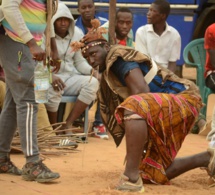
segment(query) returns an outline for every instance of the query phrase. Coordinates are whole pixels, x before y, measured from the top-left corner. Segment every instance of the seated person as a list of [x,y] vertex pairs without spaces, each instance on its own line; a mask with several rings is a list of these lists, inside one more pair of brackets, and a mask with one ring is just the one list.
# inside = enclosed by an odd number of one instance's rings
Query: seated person
[[166,21],[170,12],[170,3],[165,0],[155,0],[151,5],[147,13],[147,20],[148,24],[142,26],[137,29],[135,41],[136,40],[135,49],[150,57],[158,64],[174,72],[175,72],[176,68],[176,61],[180,59],[181,43],[181,39],[180,35],[177,30],[173,27],[168,25]]
[[[116,13],[115,26],[115,44],[118,44],[126,46],[134,47],[133,36],[132,25],[133,27],[133,15],[129,8],[119,8]],[[105,24],[100,27],[103,27],[108,31],[109,28],[109,22],[106,22]],[[109,37],[108,32],[105,35],[104,33],[103,36],[108,42]]]
[[[94,0],[78,0],[78,11],[80,14],[80,16],[75,21],[75,25],[81,30],[83,34],[82,36],[83,36],[88,33],[88,31],[92,29],[92,27],[91,20],[95,18],[99,20],[101,24],[101,25],[108,21],[106,18],[96,15],[95,11],[96,11]],[[95,118],[92,128],[94,137],[104,139],[109,139],[109,137],[107,133],[107,130],[102,121],[101,115],[100,112],[100,105],[98,100],[95,105],[96,107]]]
[[[53,131],[53,128],[50,123],[49,120],[46,109],[44,104],[38,104],[37,121],[37,128],[39,129],[43,129],[43,130],[48,132],[49,131]],[[5,79],[3,70],[0,65],[0,114],[2,109],[5,97],[6,89]],[[75,142],[71,140],[70,140],[66,142],[63,140],[67,140],[65,139],[63,139],[59,144],[61,143],[61,146],[68,146],[76,148],[78,147],[78,144]],[[50,134],[51,136],[54,134]]]
[[91,20],[96,18],[97,19],[100,21],[101,25],[102,25],[108,21],[106,18],[96,15],[95,11],[95,7],[94,0],[78,0],[78,11],[80,15],[75,21],[75,25],[82,31],[83,35],[87,34],[88,32],[92,27]]
[[[181,44],[181,39],[180,35],[176,29],[167,23],[167,19],[171,10],[170,9],[170,3],[165,0],[155,0],[151,5],[147,13],[147,20],[148,24],[142,26],[137,29],[135,41],[136,40],[135,49],[152,58],[156,63],[174,72],[176,71],[176,63],[179,58],[180,60]],[[204,115],[200,114],[191,132],[197,134],[204,126],[206,122]]]
[[[69,9],[64,3],[60,2],[56,14],[53,16],[52,21],[54,26],[55,34],[55,38],[58,50],[59,58],[62,60],[60,69],[57,74],[53,74],[53,80],[52,85],[49,90],[49,102],[45,104],[46,106],[51,124],[57,123],[57,113],[59,104],[61,100],[62,95],[69,96],[75,95],[78,96],[77,100],[74,105],[69,115],[66,120],[66,124],[61,127],[61,130],[67,129],[71,128],[74,121],[80,117],[80,116],[91,103],[95,100],[97,91],[99,86],[98,81],[95,77],[90,76],[92,69],[84,58],[82,57],[81,52],[74,53],[69,45],[73,41],[81,40],[82,36],[79,29],[75,26],[73,17]],[[66,133],[71,134],[73,131],[67,131]]]

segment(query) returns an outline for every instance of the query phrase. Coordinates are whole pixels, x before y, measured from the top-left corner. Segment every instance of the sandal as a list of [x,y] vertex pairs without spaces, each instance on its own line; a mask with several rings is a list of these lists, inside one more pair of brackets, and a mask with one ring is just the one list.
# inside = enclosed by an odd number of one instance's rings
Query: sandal
[[211,157],[210,156],[210,160],[208,166],[208,173],[210,176],[215,178],[215,148],[208,148],[207,150],[209,153]]
[[215,179],[212,177],[211,176],[208,180],[208,187],[210,188],[215,186]]
[[116,187],[115,189],[120,191],[133,192],[137,192],[142,193],[144,192],[144,188],[141,177],[139,177],[136,183],[134,183],[130,182],[128,177],[123,174],[122,175],[120,179],[119,183]]
[[63,148],[67,147],[72,148],[77,148],[78,146],[78,145],[75,141],[71,141],[71,140],[67,138],[65,139],[61,139],[58,145],[55,145],[55,148]]

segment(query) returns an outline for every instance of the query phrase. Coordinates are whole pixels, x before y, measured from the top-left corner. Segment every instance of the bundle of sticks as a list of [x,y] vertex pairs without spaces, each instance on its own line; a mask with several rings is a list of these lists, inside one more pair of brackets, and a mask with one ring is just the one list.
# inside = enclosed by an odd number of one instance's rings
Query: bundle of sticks
[[[60,122],[62,123],[58,123],[38,129],[37,132],[38,146],[42,155],[49,155],[47,154],[54,155],[58,155],[66,153],[73,151],[78,151],[74,146],[66,145],[61,145],[62,140],[68,139],[68,140],[80,143],[80,142],[85,143],[87,142],[87,136],[89,136],[84,134],[86,133],[76,133],[72,134],[69,136],[65,133],[68,132],[76,132],[80,131],[80,127],[73,127],[69,129],[59,130],[62,124],[65,124],[65,122]],[[20,138],[18,130],[17,132],[13,139],[11,148],[13,152],[22,152]],[[56,135],[56,132],[61,133],[59,132],[64,132],[64,134]],[[52,130],[48,130],[46,129],[51,129],[52,128],[54,129]],[[58,126],[55,129],[54,127]]]

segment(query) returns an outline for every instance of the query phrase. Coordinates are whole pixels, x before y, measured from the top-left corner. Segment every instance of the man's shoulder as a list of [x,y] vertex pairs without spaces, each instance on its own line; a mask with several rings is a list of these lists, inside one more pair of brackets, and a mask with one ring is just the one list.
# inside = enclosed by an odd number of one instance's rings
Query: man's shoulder
[[110,50],[108,54],[108,57],[111,57],[115,58],[116,56],[120,56],[126,61],[131,61],[131,59],[141,59],[143,58],[149,60],[148,56],[147,56],[144,54],[138,51],[133,48],[128,46],[125,46],[117,44],[116,45],[112,45],[110,48]]
[[106,21],[105,23],[100,26],[103,27],[107,29],[109,29],[109,21]]
[[148,31],[153,30],[152,25],[150,24],[145,24],[147,25],[140,26],[137,30],[137,32],[144,32]]
[[174,35],[180,36],[180,35],[177,29],[172,26],[168,25],[168,31],[172,32],[170,33]]
[[75,40],[79,40],[83,38],[84,35],[83,32],[79,27],[75,26],[74,29],[73,39]]
[[81,16],[79,16],[75,21],[75,26],[81,26]]

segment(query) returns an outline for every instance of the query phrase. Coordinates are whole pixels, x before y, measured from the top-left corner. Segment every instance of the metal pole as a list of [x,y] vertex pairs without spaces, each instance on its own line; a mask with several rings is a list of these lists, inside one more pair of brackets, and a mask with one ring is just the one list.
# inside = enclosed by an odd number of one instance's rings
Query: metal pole
[[109,44],[111,45],[115,44],[115,40],[114,42],[115,36],[115,24],[116,8],[116,0],[110,0],[109,15]]

